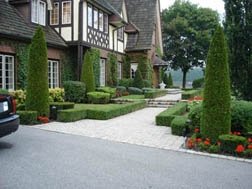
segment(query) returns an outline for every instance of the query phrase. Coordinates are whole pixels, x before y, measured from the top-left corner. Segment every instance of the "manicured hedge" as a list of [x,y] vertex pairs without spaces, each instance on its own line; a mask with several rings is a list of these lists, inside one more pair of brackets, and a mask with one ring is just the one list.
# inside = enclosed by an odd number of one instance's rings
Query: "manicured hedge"
[[65,97],[65,101],[74,102],[78,103],[86,101],[85,100],[86,88],[85,83],[77,81],[65,81],[64,84]]
[[183,131],[185,127],[186,121],[189,119],[185,116],[174,116],[176,117],[172,120],[171,124],[172,134],[175,135],[182,136],[183,132]]
[[100,87],[95,90],[99,92],[109,93],[111,97],[112,98],[116,96],[116,88],[106,87]]
[[57,114],[57,121],[62,122],[71,122],[79,120],[84,119],[87,117],[87,110],[79,109],[68,109],[66,110],[59,110]]
[[201,90],[186,90],[188,91],[184,91],[182,94],[182,99],[186,99],[184,100],[188,99],[193,98],[193,97],[201,94]]
[[71,102],[53,102],[51,103],[50,104],[50,110],[52,106],[55,106],[57,110],[62,110],[75,108],[74,107],[75,104]]
[[178,103],[172,107],[171,107],[166,110],[162,112],[158,115],[156,117],[156,125],[163,126],[171,126],[171,124],[172,120],[176,117],[175,116],[183,114],[185,111],[186,113],[187,103],[181,102],[180,102]]
[[104,105],[94,104],[76,104],[76,108],[67,110],[62,110],[58,111],[57,120],[58,121],[64,122],[68,122],[80,120],[85,118],[90,119],[106,120],[111,118],[129,113],[143,108],[146,107],[146,102],[142,100],[143,101],[136,101],[123,104],[108,104]]
[[143,90],[140,89],[135,87],[128,87],[128,90],[129,94],[143,94]]
[[220,146],[221,151],[233,154],[235,153],[235,148],[236,150],[237,145],[241,144],[241,145],[245,146],[246,138],[241,136],[232,135],[228,134],[224,135],[221,135],[219,136]]
[[165,90],[148,90],[150,91],[146,91],[144,94],[145,98],[154,98],[166,95],[167,93],[167,91]]
[[88,94],[87,92],[88,101],[89,103],[96,104],[105,104],[109,103],[110,99],[110,97],[111,97],[109,93],[99,92],[89,92]]
[[17,111],[18,116],[19,114],[20,124],[27,125],[32,125],[37,123],[37,118],[38,114],[37,111]]

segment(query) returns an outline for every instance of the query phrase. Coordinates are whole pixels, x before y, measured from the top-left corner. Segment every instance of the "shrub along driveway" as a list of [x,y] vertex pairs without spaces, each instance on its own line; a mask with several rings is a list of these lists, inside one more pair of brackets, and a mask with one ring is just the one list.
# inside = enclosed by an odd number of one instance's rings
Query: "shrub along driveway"
[[68,123],[64,123],[54,122],[46,124],[33,126],[40,129],[78,135],[91,137],[103,139],[114,141],[140,145],[165,149],[169,149],[178,150],[183,143],[185,138],[171,135],[171,129],[168,127],[157,127],[155,124],[155,116],[166,109],[163,108],[147,108],[125,115],[107,120],[95,120],[87,119],[79,121]]

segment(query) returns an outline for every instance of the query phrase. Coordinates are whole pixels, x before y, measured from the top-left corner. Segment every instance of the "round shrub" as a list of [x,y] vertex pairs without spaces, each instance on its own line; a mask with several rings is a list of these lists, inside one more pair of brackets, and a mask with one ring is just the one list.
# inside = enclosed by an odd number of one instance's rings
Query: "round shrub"
[[189,115],[188,113],[188,117],[191,121],[191,128],[189,129],[194,130],[194,128],[199,127],[200,127],[200,121],[202,113],[202,104],[198,104],[194,106],[190,109]]
[[148,80],[143,80],[143,84],[145,88],[151,88],[152,86],[152,81]]
[[19,116],[20,120],[20,124],[27,125],[32,125],[38,123],[37,120],[37,115],[38,117],[37,113],[38,115],[37,111],[17,111],[17,113]]
[[87,92],[88,101],[89,103],[96,104],[105,104],[109,103],[110,99],[110,95],[109,93],[99,92],[89,92],[88,94]]
[[187,117],[183,116],[177,116],[172,120],[171,124],[172,134],[175,135],[182,136],[184,128],[185,128],[186,120],[187,122]]
[[241,145],[245,146],[246,140],[246,138],[241,136],[232,135],[228,134],[224,135],[220,135],[219,137],[220,145],[220,150],[224,152],[231,153],[231,154],[235,153],[235,148],[236,150],[237,145],[241,144]]
[[75,81],[65,81],[63,87],[64,85],[65,97],[65,101],[73,102],[78,103],[84,102],[85,100],[86,88],[84,83],[83,82]]
[[127,87],[121,86],[117,86],[116,89],[116,96],[118,97],[119,96],[123,96],[123,94],[127,91],[126,88]]
[[119,81],[119,86],[123,86],[127,88],[130,87],[134,86],[133,85],[133,79],[122,79],[120,80]]
[[95,90],[99,92],[109,93],[111,98],[114,98],[116,95],[116,88],[106,87],[100,87]]
[[201,88],[203,87],[204,83],[204,78],[201,78],[193,80],[192,86],[194,89]]
[[129,94],[136,94],[140,95],[143,94],[143,90],[140,89],[135,87],[129,87],[128,90]]

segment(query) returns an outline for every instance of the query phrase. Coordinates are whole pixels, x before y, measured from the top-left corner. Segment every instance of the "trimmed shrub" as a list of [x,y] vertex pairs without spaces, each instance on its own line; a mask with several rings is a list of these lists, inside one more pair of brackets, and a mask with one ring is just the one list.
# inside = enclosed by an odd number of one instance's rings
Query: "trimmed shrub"
[[220,147],[221,151],[233,154],[235,153],[235,148],[236,150],[237,145],[241,144],[241,145],[245,146],[246,140],[246,138],[241,136],[232,135],[228,134],[224,134],[226,135],[220,135],[218,138],[220,142]]
[[95,81],[93,67],[92,63],[92,59],[91,52],[89,51],[87,51],[84,56],[84,62],[82,66],[82,70],[81,77],[80,81],[84,83],[85,83],[86,87],[86,91],[88,92],[92,92],[95,91]]
[[122,79],[120,80],[119,81],[119,86],[123,86],[127,88],[130,87],[134,86],[133,85],[133,79]]
[[136,71],[136,73],[135,77],[133,81],[133,85],[134,87],[142,89],[144,86],[143,79],[140,71],[139,70],[138,68]]
[[190,111],[188,115],[188,117],[191,121],[191,128],[189,129],[194,130],[195,127],[200,127],[200,121],[202,114],[202,104],[197,104],[199,105],[194,106]]
[[116,93],[117,93],[121,94],[118,96],[122,96],[123,93],[127,91],[126,88],[127,87],[121,86],[117,86],[116,89]]
[[184,128],[185,128],[186,121],[188,120],[187,117],[183,116],[175,116],[171,123],[172,134],[175,135],[182,136]]
[[175,116],[183,114],[185,111],[186,113],[187,104],[183,102],[180,102],[178,103],[172,107],[171,107],[166,110],[162,112],[158,115],[156,117],[156,125],[163,126],[171,126],[171,124],[172,120],[176,117]]
[[32,125],[38,123],[37,118],[38,114],[37,111],[17,111],[18,116],[19,114],[20,124],[27,125]]
[[114,98],[116,95],[116,88],[106,87],[99,87],[101,88],[97,88],[96,91],[100,92],[109,93],[111,98]]
[[8,90],[2,89],[0,89],[0,94],[9,94]]
[[166,95],[167,93],[167,91],[165,90],[148,90],[150,91],[145,91],[144,93],[144,97],[147,98],[154,98]]
[[98,87],[100,86],[100,51],[97,49],[90,49],[91,57],[91,61],[93,65],[93,69],[95,81],[95,86]]
[[60,88],[55,88],[53,89],[49,89],[49,102],[64,102],[64,98],[65,94],[64,93],[64,89]]
[[164,73],[163,78],[162,79],[164,83],[166,86],[164,87],[168,88],[168,78],[167,73]]
[[151,88],[152,86],[152,81],[148,80],[143,80],[143,84],[145,88]]
[[130,78],[131,70],[130,58],[127,54],[124,58],[123,56],[123,78]]
[[74,106],[75,104],[71,102],[54,102],[50,103],[50,110],[52,106],[55,106],[57,110],[71,109],[75,107]]
[[57,114],[57,121],[62,122],[70,122],[77,121],[83,119],[85,119],[87,116],[87,112],[86,110],[78,109],[68,109],[66,110],[59,110]]
[[189,99],[201,94],[201,90],[187,90],[183,91],[182,95],[182,99],[185,100]]
[[118,82],[117,69],[117,58],[116,54],[110,53],[108,55],[108,62],[107,60],[108,66],[108,74],[107,74],[109,78],[108,79],[108,85],[112,87],[113,87],[117,86]]
[[47,52],[47,48],[44,34],[43,30],[41,26],[39,26],[36,31],[31,43],[29,55],[28,68],[27,79],[26,100],[25,104],[26,110],[31,111],[36,111],[38,112],[38,116],[48,116],[49,114],[49,104],[48,75],[48,67]]
[[168,80],[167,87],[170,88],[173,86],[173,81],[172,76],[170,71],[168,78]]
[[192,86],[194,89],[203,88],[204,82],[204,78],[201,78],[193,80]]
[[129,94],[143,94],[143,91],[141,89],[134,87],[128,87],[128,90]]
[[216,31],[212,40],[209,50],[207,59],[205,80],[204,95],[203,106],[203,110],[201,122],[201,134],[205,137],[211,138],[213,142],[217,141],[219,135],[225,134],[229,134],[231,129],[231,121],[230,104],[231,100],[230,83],[229,70],[228,61],[227,48],[223,31],[221,27],[219,26]]
[[93,104],[105,104],[109,103],[110,99],[110,95],[109,93],[99,92],[89,92],[88,94],[87,92],[88,102],[89,102]]
[[84,102],[85,100],[86,88],[84,83],[83,82],[75,81],[65,81],[63,85],[64,86],[65,96],[65,101],[73,102],[77,103]]
[[16,101],[17,105],[18,106],[22,104],[25,104],[26,96],[26,92],[23,90],[14,90],[16,91],[12,91],[11,90],[10,95],[12,95]]

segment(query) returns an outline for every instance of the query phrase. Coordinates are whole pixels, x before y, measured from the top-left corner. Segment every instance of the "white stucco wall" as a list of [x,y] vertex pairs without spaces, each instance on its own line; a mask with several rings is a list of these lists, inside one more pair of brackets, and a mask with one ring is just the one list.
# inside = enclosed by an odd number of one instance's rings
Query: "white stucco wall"
[[72,39],[72,35],[71,37],[72,33],[72,28],[70,27],[62,27],[61,30],[61,36],[67,41],[71,41]]

